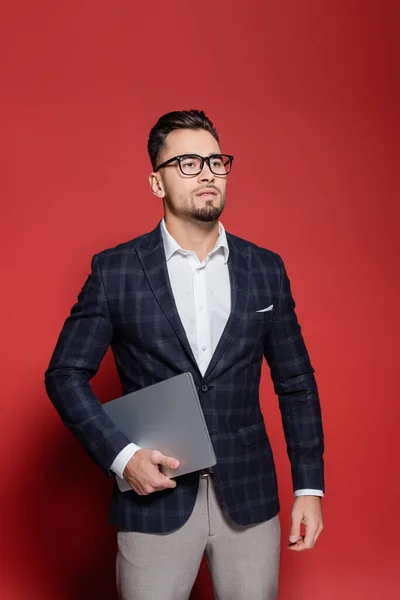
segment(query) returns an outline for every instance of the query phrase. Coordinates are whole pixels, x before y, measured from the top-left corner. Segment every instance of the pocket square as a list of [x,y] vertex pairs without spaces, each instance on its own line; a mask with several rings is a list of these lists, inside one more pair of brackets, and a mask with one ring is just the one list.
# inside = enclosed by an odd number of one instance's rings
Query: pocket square
[[258,313],[270,311],[273,309],[273,304],[271,304],[271,305],[263,309],[255,311]]

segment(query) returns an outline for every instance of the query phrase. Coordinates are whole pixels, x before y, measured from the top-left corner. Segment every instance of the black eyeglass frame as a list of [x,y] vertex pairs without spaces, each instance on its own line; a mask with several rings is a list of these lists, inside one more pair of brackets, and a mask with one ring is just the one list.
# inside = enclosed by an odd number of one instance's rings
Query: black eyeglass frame
[[[206,162],[211,172],[215,175],[220,176],[224,176],[230,173],[234,156],[219,153],[204,157],[196,154],[188,153],[190,154],[179,155],[172,158],[159,165],[155,168],[154,172],[157,172],[161,168],[177,160],[178,162],[179,168],[182,174],[187,177],[197,176],[201,173],[204,167],[204,163]],[[189,174],[184,172],[181,166],[181,160],[189,157],[193,157],[201,159],[201,167],[199,171],[195,173]],[[229,170],[224,173],[215,173],[212,169],[210,162],[214,157],[225,157],[229,159]]]

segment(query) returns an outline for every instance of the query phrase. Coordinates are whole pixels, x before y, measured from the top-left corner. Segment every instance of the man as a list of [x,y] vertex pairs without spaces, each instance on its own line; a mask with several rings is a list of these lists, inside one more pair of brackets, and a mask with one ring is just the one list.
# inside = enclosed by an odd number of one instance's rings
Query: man
[[[322,529],[321,498],[324,492],[323,455],[324,447],[319,396],[311,365],[294,309],[289,280],[280,256],[226,232],[219,220],[225,204],[227,179],[234,157],[221,153],[217,131],[202,111],[182,111],[165,114],[151,130],[148,147],[153,170],[149,178],[153,194],[164,201],[164,218],[154,231],[93,256],[92,270],[64,326],[46,374],[47,392],[67,427],[75,434],[94,461],[109,475],[116,475],[109,520],[118,527],[117,583],[121,600],[183,600],[189,597],[204,552],[208,562],[216,596],[220,600],[271,600],[277,598],[280,543],[279,503],[274,462],[259,403],[259,388],[262,360],[266,357],[279,402],[295,492],[289,548],[300,551],[313,547]],[[208,472],[196,472],[170,480],[160,472],[159,465],[177,468],[178,461],[155,450],[140,449],[113,426],[91,389],[90,382],[110,344],[125,394],[187,371],[193,374],[218,463]],[[300,535],[300,523],[305,523],[306,535]],[[124,479],[130,491],[122,492]]]

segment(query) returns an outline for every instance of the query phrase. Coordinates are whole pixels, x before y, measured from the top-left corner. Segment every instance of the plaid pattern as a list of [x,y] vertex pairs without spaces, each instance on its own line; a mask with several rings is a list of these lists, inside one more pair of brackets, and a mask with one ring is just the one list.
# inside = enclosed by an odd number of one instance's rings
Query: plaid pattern
[[[228,263],[231,285],[232,307],[228,321],[204,377],[200,373],[178,314],[170,285],[159,224],[152,232],[93,256],[92,270],[62,330],[45,376],[47,392],[64,423],[75,435],[95,462],[110,476],[110,465],[129,440],[114,427],[93,393],[89,381],[96,373],[110,343],[125,394],[187,371],[192,373],[198,392],[218,462],[213,469],[222,504],[237,524],[246,525],[270,519],[279,512],[278,490],[273,456],[259,404],[259,387],[263,355],[267,360],[279,402],[292,473],[294,489],[309,488],[324,490],[323,459],[324,443],[319,399],[314,374],[296,316],[288,278],[281,258],[274,253],[227,233],[230,252]],[[129,492],[121,493],[114,484],[109,519],[120,529],[145,532],[164,532],[179,528],[190,515],[197,495],[199,473],[179,477],[177,488],[144,496]],[[275,305],[272,311],[255,312],[270,305]]]

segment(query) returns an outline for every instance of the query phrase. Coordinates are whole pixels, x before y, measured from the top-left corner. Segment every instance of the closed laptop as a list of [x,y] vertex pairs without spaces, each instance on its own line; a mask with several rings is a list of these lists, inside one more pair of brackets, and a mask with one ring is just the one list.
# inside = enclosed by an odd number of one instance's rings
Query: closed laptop
[[[175,470],[162,467],[162,472],[169,477],[174,477],[216,465],[216,459],[207,427],[191,373],[184,373],[102,404],[103,408],[118,429],[124,433],[128,439],[143,448],[150,448],[179,460],[179,467]],[[117,477],[118,485],[123,492],[131,489],[126,481]]]

